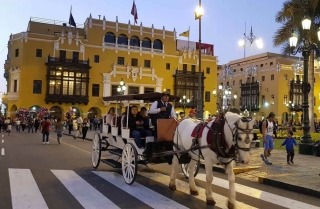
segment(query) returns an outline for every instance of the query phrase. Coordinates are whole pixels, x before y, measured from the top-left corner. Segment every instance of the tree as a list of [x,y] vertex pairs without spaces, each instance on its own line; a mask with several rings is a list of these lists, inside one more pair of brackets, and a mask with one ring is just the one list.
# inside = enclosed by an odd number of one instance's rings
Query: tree
[[[318,38],[316,32],[319,27],[320,19],[320,0],[288,0],[283,3],[283,6],[280,11],[276,14],[275,21],[282,24],[282,25],[276,32],[273,38],[273,42],[275,47],[282,46],[282,50],[283,54],[290,54],[291,50],[292,50],[289,45],[289,39],[291,36],[293,30],[299,34],[298,45],[302,45],[303,38],[307,38],[312,44],[318,42]],[[314,57],[314,51],[311,51],[309,58],[309,75],[308,80],[311,86],[311,90],[308,96],[309,108],[309,118],[311,123],[310,128],[311,126],[310,132],[314,132]],[[306,15],[310,17],[312,21],[310,32],[303,31],[301,22]]]

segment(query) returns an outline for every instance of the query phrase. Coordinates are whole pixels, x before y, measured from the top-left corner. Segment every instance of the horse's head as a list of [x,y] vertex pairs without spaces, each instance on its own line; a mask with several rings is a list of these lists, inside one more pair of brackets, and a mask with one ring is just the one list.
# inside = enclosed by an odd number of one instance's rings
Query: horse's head
[[232,140],[234,144],[239,151],[239,162],[241,163],[248,164],[250,160],[250,152],[249,154],[251,143],[254,137],[253,132],[253,127],[255,119],[247,117],[241,117],[240,115],[228,112],[225,115],[226,122],[225,127],[226,140]]

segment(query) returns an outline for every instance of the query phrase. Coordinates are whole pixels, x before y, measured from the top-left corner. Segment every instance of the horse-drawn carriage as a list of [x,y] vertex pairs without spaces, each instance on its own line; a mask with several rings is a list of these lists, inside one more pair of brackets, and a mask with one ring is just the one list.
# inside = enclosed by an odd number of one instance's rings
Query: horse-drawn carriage
[[[100,161],[109,165],[115,168],[121,168],[124,180],[128,184],[132,184],[136,179],[138,168],[138,164],[157,164],[166,162],[172,165],[172,172],[170,178],[169,189],[176,190],[175,180],[178,173],[178,165],[181,165],[183,173],[189,178],[190,190],[191,195],[197,195],[198,193],[195,185],[194,178],[197,174],[200,166],[200,159],[204,160],[207,178],[207,185],[211,184],[213,179],[212,170],[213,164],[219,163],[225,165],[229,181],[229,208],[233,208],[235,201],[235,190],[234,185],[235,177],[233,171],[233,163],[237,156],[240,163],[249,163],[250,157],[249,151],[253,136],[253,129],[254,121],[252,118],[242,117],[237,114],[231,113],[222,114],[208,123],[200,120],[185,119],[180,122],[175,119],[158,119],[156,124],[157,130],[157,137],[151,136],[145,138],[145,148],[138,148],[133,138],[130,133],[130,129],[127,124],[119,114],[115,116],[111,126],[104,124],[102,133],[95,133],[92,142],[92,162],[94,168],[98,168]],[[123,95],[104,97],[104,102],[116,102],[116,106],[121,105],[125,102],[127,107],[127,121],[129,117],[129,105],[142,102],[148,103],[161,99],[161,93],[147,93],[145,94]],[[211,186],[206,186],[207,204],[214,204],[213,196]],[[102,151],[107,151],[119,158],[109,158],[111,159],[101,158]],[[179,97],[174,96],[170,96],[170,101],[179,101]]]

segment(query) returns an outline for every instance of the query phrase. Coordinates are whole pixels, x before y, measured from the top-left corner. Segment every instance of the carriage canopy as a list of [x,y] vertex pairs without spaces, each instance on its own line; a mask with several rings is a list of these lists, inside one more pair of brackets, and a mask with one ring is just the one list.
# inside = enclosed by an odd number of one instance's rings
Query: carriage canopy
[[[104,101],[119,101],[136,100],[143,100],[147,102],[152,102],[161,99],[161,97],[162,93],[158,92],[154,92],[150,93],[139,94],[123,95],[119,95],[104,97],[103,98]],[[179,101],[181,97],[170,95],[169,98],[170,101]]]

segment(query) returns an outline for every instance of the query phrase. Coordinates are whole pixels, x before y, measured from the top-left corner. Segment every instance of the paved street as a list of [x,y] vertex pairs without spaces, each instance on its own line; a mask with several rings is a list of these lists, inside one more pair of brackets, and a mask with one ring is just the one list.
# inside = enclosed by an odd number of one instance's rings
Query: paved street
[[[43,145],[40,134],[23,133],[19,134],[13,133],[9,136],[1,133],[0,180],[0,209],[12,208],[18,209],[32,208],[43,209],[48,208],[52,209],[57,208],[157,208],[214,208],[205,205],[205,174],[202,168],[197,176],[196,181],[200,195],[195,197],[189,195],[189,190],[184,177],[180,174],[177,186],[177,191],[173,192],[168,189],[170,166],[165,164],[157,165],[140,166],[139,173],[135,183],[131,186],[124,184],[120,169],[114,169],[102,163],[97,170],[92,168],[91,157],[91,142],[73,138],[65,135],[60,146],[55,139],[55,133],[51,133],[50,144]],[[316,198],[264,185],[241,178],[236,178],[236,184],[238,208],[320,208],[320,201]],[[225,174],[214,172],[215,177],[213,183],[213,187],[217,204],[215,208],[226,208],[227,183]],[[108,157],[107,151],[102,157]]]

